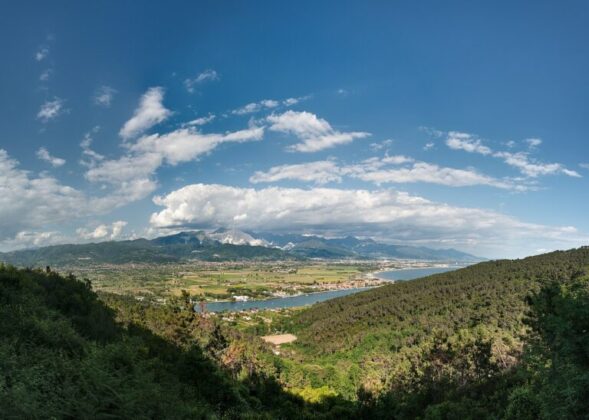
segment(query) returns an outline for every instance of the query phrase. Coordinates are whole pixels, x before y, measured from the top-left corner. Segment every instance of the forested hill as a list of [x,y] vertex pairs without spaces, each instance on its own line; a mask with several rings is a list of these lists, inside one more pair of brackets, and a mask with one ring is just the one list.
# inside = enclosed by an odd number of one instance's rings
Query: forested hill
[[515,260],[499,260],[481,263],[458,270],[406,282],[401,282],[365,292],[323,302],[301,313],[294,322],[293,327],[299,334],[300,342],[320,352],[331,352],[355,347],[370,338],[383,342],[384,335],[398,344],[412,340],[417,340],[435,330],[450,332],[459,328],[482,324],[509,330],[518,329],[525,309],[525,297],[542,283],[550,280],[569,279],[576,273],[583,272],[589,267],[589,246],[573,250],[557,252]]
[[568,419],[589,418],[589,246],[573,250],[553,253],[522,259],[485,262],[456,271],[396,284],[317,304],[286,321],[282,328],[297,335],[283,376],[288,383],[299,388],[315,387],[318,382],[351,399],[357,398],[361,403],[365,418],[492,419]]
[[[283,392],[275,382],[260,376],[237,380],[217,365],[198,344],[189,341],[181,346],[134,323],[121,324],[116,321],[114,312],[98,299],[87,283],[52,273],[3,267],[0,263],[0,419],[109,419],[138,418],[142,419],[291,418],[316,418],[317,414],[299,399]],[[179,324],[184,319],[177,309],[173,315],[179,335],[186,336]],[[190,318],[192,311],[184,311]]]

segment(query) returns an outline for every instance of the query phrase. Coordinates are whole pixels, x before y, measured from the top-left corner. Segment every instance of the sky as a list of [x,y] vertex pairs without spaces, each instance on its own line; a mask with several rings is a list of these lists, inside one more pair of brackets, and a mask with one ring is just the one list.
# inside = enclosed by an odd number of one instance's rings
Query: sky
[[589,25],[589,2],[513,1],[276,2],[272,1],[61,2],[23,1],[4,5],[0,20],[0,46],[3,58],[0,73],[0,251],[59,244],[153,237],[185,230],[233,227],[244,230],[370,237],[384,242],[457,249],[488,258],[512,258],[589,244],[589,139]]

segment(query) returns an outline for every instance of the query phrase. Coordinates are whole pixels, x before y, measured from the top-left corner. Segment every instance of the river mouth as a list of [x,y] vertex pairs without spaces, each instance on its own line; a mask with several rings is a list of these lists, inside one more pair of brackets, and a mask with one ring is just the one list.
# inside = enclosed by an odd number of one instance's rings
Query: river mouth
[[[306,306],[332,299],[372,289],[375,287],[361,287],[346,289],[320,292],[277,298],[262,300],[256,300],[233,302],[207,302],[205,305],[207,312],[235,312],[253,310],[263,310],[288,308]],[[388,281],[406,281],[463,268],[463,266],[445,266],[443,267],[435,267],[408,269],[403,269],[379,272],[373,275],[377,278]],[[201,312],[201,305],[194,305],[195,312]]]

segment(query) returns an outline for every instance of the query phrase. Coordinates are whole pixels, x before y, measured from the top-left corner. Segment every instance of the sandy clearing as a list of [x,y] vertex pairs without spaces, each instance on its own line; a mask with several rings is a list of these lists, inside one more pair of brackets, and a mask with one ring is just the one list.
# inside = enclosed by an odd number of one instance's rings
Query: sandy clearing
[[261,338],[265,341],[274,345],[277,345],[289,343],[294,341],[298,338],[295,335],[291,334],[282,334],[278,335],[274,335],[262,336]]

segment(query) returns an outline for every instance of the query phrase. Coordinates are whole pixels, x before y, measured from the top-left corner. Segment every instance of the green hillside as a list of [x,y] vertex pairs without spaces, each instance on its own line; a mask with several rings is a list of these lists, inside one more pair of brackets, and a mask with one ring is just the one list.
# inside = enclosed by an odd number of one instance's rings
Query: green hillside
[[[53,273],[16,269],[0,265],[0,419],[28,418],[77,419],[151,418],[155,419],[236,418],[287,418],[314,417],[312,407],[306,406],[299,399],[284,393],[271,379],[257,378],[234,379],[227,371],[217,366],[202,348],[193,341],[184,341],[183,345],[158,335],[134,323],[121,324],[115,320],[115,313],[99,300],[88,284],[71,277],[65,278]],[[183,318],[176,313],[176,323]]]
[[[520,381],[506,374],[519,366],[533,335],[530,331],[529,296],[554,284],[559,288],[578,281],[586,294],[589,262],[589,247],[515,260],[485,262],[456,271],[391,285],[361,293],[320,303],[284,322],[283,329],[296,334],[299,338],[291,347],[282,379],[294,387],[312,389],[321,384],[349,399],[363,399],[369,404],[391,404],[400,419],[424,415],[426,407],[450,401],[469,400],[461,406],[474,413],[478,408],[485,416],[498,415],[507,404],[508,393],[497,391],[510,388],[504,381]],[[579,335],[578,340],[584,339],[585,364],[589,358],[589,333],[587,328]],[[589,321],[589,300],[583,303],[588,318],[583,321],[586,326]],[[589,369],[582,380],[589,385]],[[538,308],[549,312],[551,307]]]
[[294,258],[277,249],[258,246],[223,244],[218,242],[192,243],[161,243],[156,240],[136,239],[138,240],[117,241],[83,244],[56,245],[35,249],[14,251],[0,254],[0,261],[22,267],[59,266],[82,266],[96,264],[156,263],[171,263],[192,260],[212,261],[267,260],[273,260]]

